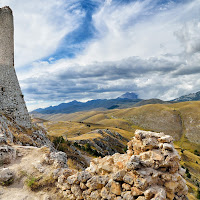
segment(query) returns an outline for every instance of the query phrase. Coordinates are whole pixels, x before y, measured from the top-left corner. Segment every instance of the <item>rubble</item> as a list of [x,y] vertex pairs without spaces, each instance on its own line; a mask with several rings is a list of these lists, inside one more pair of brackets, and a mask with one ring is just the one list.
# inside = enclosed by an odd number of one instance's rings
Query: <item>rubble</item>
[[185,181],[183,177],[183,169],[181,168],[179,163],[180,157],[175,149],[173,145],[173,138],[163,133],[153,133],[155,132],[137,130],[135,133],[135,137],[128,143],[128,149],[127,154],[121,154],[117,153],[111,156],[107,156],[103,158],[96,158],[92,160],[88,168],[81,172],[77,172],[72,175],[67,174],[67,178],[62,174],[62,183],[58,185],[62,190],[66,198],[71,199],[98,199],[119,200],[123,199],[132,200],[186,200],[188,189]]

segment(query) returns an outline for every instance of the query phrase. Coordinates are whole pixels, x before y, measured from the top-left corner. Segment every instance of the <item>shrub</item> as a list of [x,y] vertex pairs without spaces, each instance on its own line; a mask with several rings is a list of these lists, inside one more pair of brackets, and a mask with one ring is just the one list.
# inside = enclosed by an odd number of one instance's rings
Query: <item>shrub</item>
[[128,149],[127,144],[125,148],[124,149],[125,154],[126,153]]
[[36,190],[38,187],[38,179],[37,178],[33,176],[29,176],[26,181],[27,186],[32,190]]
[[60,136],[58,137],[54,137],[53,142],[54,145],[57,150],[65,152],[66,146],[66,145],[69,146],[71,145],[71,142],[69,141],[65,141],[63,137],[64,136]]
[[190,178],[191,178],[191,175],[188,168],[186,168],[186,172],[185,172],[187,177]]
[[184,149],[181,149],[181,153],[185,152],[184,151]]
[[197,151],[199,150],[194,150],[194,154],[198,156],[200,156],[200,152]]
[[2,182],[0,184],[4,186],[8,186],[12,184],[14,182],[14,178],[10,178],[9,180]]
[[198,188],[197,193],[197,199],[200,199],[200,190]]
[[98,156],[103,157],[103,155],[99,152],[96,150],[92,149],[90,144],[88,143],[84,146],[80,145],[76,142],[75,141],[74,146],[77,147],[79,149],[87,152],[91,155],[95,156],[96,157],[100,157]]
[[187,173],[187,177],[190,178],[191,178],[191,174],[189,173]]
[[41,177],[37,177],[37,178],[33,176],[29,176],[26,181],[26,185],[33,191],[36,191],[44,187],[49,187],[55,185],[55,180],[52,175],[52,174],[49,175]]

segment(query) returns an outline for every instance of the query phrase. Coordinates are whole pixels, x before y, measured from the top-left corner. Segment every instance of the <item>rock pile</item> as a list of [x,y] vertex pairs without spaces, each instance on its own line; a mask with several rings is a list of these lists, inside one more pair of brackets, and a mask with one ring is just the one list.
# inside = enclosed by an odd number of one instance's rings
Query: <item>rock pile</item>
[[91,199],[100,200],[104,199],[113,200],[151,200],[183,200],[187,199],[187,195],[188,189],[187,190],[186,182],[182,176],[185,170],[180,167],[179,162],[180,158],[172,143],[173,138],[163,133],[156,133],[137,130],[135,133],[135,137],[128,143],[128,149],[127,154],[121,154],[117,153],[111,156],[107,156],[103,158],[96,158],[91,161],[90,166],[84,171],[73,174],[67,173],[58,178],[58,187],[62,188],[64,196],[69,199],[80,199],[93,200]]

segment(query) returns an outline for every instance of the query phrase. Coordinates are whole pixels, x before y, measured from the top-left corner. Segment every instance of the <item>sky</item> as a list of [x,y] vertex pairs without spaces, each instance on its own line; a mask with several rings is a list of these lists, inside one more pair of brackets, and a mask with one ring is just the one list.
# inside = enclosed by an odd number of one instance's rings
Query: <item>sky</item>
[[156,98],[168,100],[200,90],[200,0],[55,0],[36,0],[32,1],[22,0],[0,0],[0,7],[10,6],[14,15],[15,37],[15,68],[29,111],[36,109],[74,100],[83,101],[94,99],[115,98],[126,92],[136,92],[142,99]]

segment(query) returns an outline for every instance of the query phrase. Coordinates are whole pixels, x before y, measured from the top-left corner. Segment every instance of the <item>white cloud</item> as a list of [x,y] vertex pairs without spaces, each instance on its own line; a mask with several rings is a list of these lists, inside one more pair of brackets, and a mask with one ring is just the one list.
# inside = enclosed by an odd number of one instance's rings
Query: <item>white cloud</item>
[[[163,6],[157,6],[155,0],[134,1],[128,4],[115,4],[116,1],[106,0],[93,16],[93,24],[97,32],[96,36],[85,43],[85,50],[80,53],[74,59],[61,59],[56,61],[51,56],[48,62],[42,62],[37,60],[50,54],[57,49],[59,43],[65,35],[79,25],[83,12],[77,8],[75,13],[67,12],[70,6],[62,7],[64,0],[55,1],[49,0],[47,8],[41,9],[41,6],[47,5],[46,1],[35,0],[30,2],[23,0],[19,0],[20,4],[16,5],[10,0],[16,14],[16,58],[19,66],[32,61],[30,68],[19,74],[20,82],[24,91],[26,92],[26,98],[30,104],[29,108],[35,108],[37,101],[39,103],[38,107],[76,99],[81,100],[100,98],[114,98],[127,91],[135,91],[142,98],[160,98],[164,100],[168,100],[192,92],[198,91],[200,83],[199,76],[200,70],[200,55],[199,51],[200,43],[199,29],[200,25],[200,17],[198,13],[200,6],[199,0],[194,0],[187,3],[179,4],[173,3]],[[26,13],[24,10],[26,6],[22,5],[22,2],[28,6]],[[27,19],[22,17],[27,14]],[[35,9],[30,9],[30,5]],[[39,2],[37,6],[35,2]]]
[[33,0],[35,1],[19,0],[16,1],[12,0],[1,0],[0,7],[7,5],[13,9],[15,26],[15,63],[16,67],[19,67],[40,59],[44,57],[48,56],[52,53],[57,49],[59,44],[65,35],[77,28],[81,22],[81,17],[85,14],[78,8],[72,8],[71,4],[76,2],[78,0],[68,0],[67,2],[64,0]]

